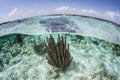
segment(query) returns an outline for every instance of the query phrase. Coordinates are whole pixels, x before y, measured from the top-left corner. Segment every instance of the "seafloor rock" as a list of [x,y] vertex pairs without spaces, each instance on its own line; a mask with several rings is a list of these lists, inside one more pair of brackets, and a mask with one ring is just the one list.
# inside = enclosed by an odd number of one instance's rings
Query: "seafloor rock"
[[2,62],[2,60],[0,60],[0,72],[3,70],[4,66]]
[[38,40],[40,40],[38,45],[37,43],[34,39],[33,43],[34,41],[33,48],[36,54],[41,55],[45,53],[46,53],[46,45],[45,41],[41,41],[41,39]]

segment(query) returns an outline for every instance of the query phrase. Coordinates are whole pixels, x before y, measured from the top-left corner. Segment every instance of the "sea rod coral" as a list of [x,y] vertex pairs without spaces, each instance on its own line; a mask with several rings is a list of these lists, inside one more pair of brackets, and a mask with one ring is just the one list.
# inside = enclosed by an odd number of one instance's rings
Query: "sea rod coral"
[[56,44],[54,39],[50,34],[50,38],[46,37],[47,41],[47,46],[46,44],[47,50],[48,55],[47,53],[47,59],[49,64],[54,66],[58,68],[63,71],[70,63],[72,60],[72,58],[69,51],[69,43],[67,46],[66,42],[66,38],[65,38],[62,36],[58,35],[57,43]]

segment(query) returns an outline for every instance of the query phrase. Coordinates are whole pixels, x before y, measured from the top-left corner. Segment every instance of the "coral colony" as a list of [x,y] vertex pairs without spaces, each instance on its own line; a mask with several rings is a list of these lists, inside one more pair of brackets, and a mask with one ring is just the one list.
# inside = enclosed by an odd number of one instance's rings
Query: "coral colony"
[[61,68],[59,69],[63,71],[68,65],[69,65],[72,60],[72,58],[69,51],[69,44],[67,47],[66,40],[67,39],[62,36],[60,38],[60,35],[58,35],[57,43],[56,44],[54,39],[50,34],[50,38],[46,37],[47,41],[47,46],[46,44],[47,48],[47,54],[48,52],[47,59],[49,64],[54,66],[58,68]]

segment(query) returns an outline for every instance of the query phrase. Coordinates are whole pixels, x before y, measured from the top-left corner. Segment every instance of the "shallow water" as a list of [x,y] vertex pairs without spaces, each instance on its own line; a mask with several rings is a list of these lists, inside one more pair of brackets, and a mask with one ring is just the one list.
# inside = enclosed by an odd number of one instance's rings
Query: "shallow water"
[[[113,43],[108,42],[104,40],[92,37],[89,37],[78,35],[67,33],[62,33],[59,35],[63,35],[67,40],[67,44],[71,45],[70,46],[70,53],[73,58],[73,59],[66,71],[62,72],[56,68],[51,65],[48,64],[47,61],[46,57],[47,53],[44,45],[46,42],[46,36],[49,37],[49,34],[34,35],[16,34],[11,34],[3,36],[0,37],[0,80],[67,80],[65,79],[74,80],[120,80],[120,46]],[[51,34],[54,38],[56,40],[58,36],[57,32],[56,34]]]
[[14,21],[12,21],[0,24],[0,36],[12,33],[17,33],[30,34],[34,35],[38,34],[55,33],[62,33],[60,32],[72,33],[79,34],[85,36],[95,37],[106,40],[110,42],[115,43],[120,45],[120,25],[114,24],[108,21],[98,19],[94,18],[86,17],[88,16],[84,17],[79,15],[47,15],[45,16],[39,16],[28,18],[23,19]]

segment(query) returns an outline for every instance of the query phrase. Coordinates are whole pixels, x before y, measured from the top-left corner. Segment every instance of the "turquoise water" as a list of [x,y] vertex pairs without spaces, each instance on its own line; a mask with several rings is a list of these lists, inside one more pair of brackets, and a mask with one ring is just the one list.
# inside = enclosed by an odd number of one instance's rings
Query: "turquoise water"
[[64,32],[69,33],[73,33],[85,36],[95,37],[97,38],[106,40],[110,42],[115,43],[120,45],[120,25],[115,24],[108,21],[97,19],[89,17],[85,17],[78,15],[66,15],[62,14],[64,15],[53,15],[39,16],[28,18],[23,19],[19,20],[12,21],[1,24],[0,25],[0,36],[12,33],[19,33],[35,35],[41,34],[52,33],[60,33]]
[[[12,21],[0,24],[0,80],[67,80],[65,79],[74,80],[120,80],[120,29],[120,25],[104,20],[88,17],[76,15],[49,15],[45,16],[39,16]],[[66,39],[70,49],[70,53],[73,58],[73,59],[70,64],[64,72],[61,71],[57,68],[49,64],[48,63],[46,58],[47,54],[46,47],[46,37],[50,37],[50,33],[54,38],[56,42],[57,40],[58,34],[62,35],[67,38]]]
[[74,34],[66,33],[53,33],[55,34],[51,34],[54,38],[56,40],[58,36],[58,34],[63,35],[67,40],[67,44],[71,45],[70,46],[70,53],[73,58],[72,62],[71,63],[65,72],[62,72],[60,71],[56,68],[51,65],[48,64],[47,61],[46,57],[47,53],[45,49],[46,37],[48,37],[51,35],[49,34],[34,35],[16,34],[11,34],[3,36],[0,37],[0,80],[67,80],[65,79],[74,80],[102,80],[119,80],[120,78],[120,46],[116,44],[100,39],[92,37],[83,36]]

